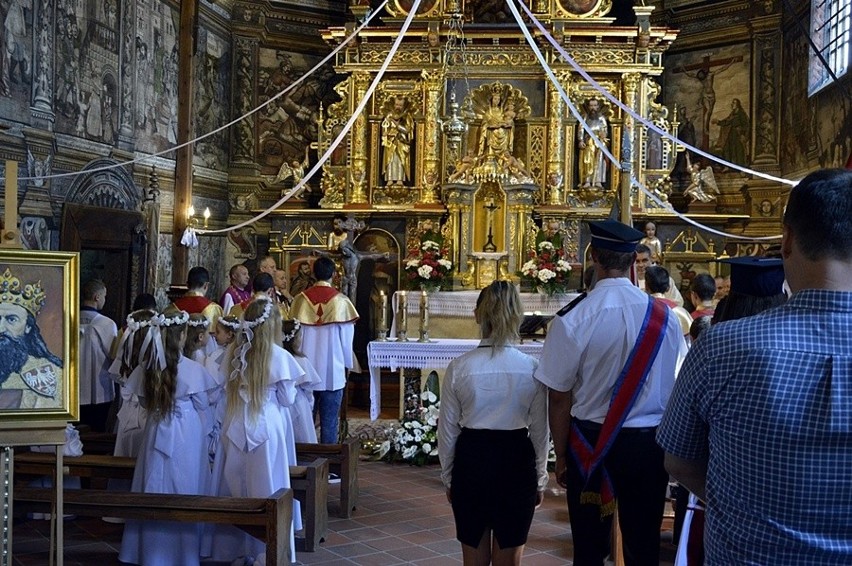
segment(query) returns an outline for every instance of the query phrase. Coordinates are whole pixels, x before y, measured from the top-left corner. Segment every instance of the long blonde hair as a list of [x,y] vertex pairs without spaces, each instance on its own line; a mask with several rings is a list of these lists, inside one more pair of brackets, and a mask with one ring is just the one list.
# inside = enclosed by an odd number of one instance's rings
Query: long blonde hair
[[[182,353],[182,343],[186,337],[186,332],[189,315],[171,303],[157,319],[163,343],[165,363],[165,368],[160,368],[158,363],[146,371],[145,389],[146,405],[150,415],[157,419],[162,419],[170,416],[174,409],[177,384],[178,363]],[[156,351],[151,354],[156,356]]]
[[261,297],[248,304],[243,317],[243,323],[235,341],[229,347],[226,367],[234,369],[226,385],[227,397],[227,413],[229,417],[234,416],[241,405],[240,389],[244,387],[248,396],[249,416],[253,419],[257,418],[267,397],[270,363],[274,344],[281,340],[281,318],[279,309],[266,297]]
[[519,342],[519,327],[523,317],[523,313],[520,296],[514,284],[507,281],[495,281],[482,290],[477,300],[476,309],[482,338],[489,339],[495,347],[499,348],[509,344]]

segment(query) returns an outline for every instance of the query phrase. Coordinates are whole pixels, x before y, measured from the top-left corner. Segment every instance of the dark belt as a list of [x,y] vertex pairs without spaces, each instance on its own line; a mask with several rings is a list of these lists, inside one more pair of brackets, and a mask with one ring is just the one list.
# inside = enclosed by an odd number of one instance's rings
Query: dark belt
[[[657,426],[651,427],[623,427],[620,429],[618,434],[625,434],[630,435],[641,434],[656,433]],[[584,420],[574,419],[574,421],[581,430],[592,432],[599,432],[602,428],[603,424]]]

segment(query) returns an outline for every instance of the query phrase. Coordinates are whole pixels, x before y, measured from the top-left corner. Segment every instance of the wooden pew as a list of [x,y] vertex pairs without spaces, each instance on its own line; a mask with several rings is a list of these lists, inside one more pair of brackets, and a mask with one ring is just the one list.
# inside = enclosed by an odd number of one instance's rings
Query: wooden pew
[[[233,525],[266,542],[266,566],[282,566],[290,563],[290,530],[292,523],[293,490],[281,489],[268,498],[242,498],[187,495],[138,493],[111,491],[106,498],[104,490],[84,489],[80,490],[65,490],[63,511],[75,515],[100,517],[104,516],[119,517],[127,519],[190,522],[195,523],[201,522]],[[35,488],[18,486],[14,488],[13,498],[15,512],[53,512],[54,490],[50,488]]]
[[358,473],[358,460],[360,452],[360,440],[353,438],[348,438],[341,444],[318,444],[296,443],[297,459],[301,462],[314,460],[318,458],[326,458],[330,464],[330,471],[340,476],[341,481],[340,488],[340,509],[339,516],[343,518],[350,518],[353,511],[356,507],[359,494]]
[[296,533],[296,547],[298,551],[314,552],[319,544],[325,537],[328,531],[329,518],[328,511],[328,486],[329,464],[328,460],[321,458],[302,466],[290,466],[290,482],[296,498],[301,504],[303,528],[302,535]]
[[[329,462],[325,459],[320,458],[303,466],[290,466],[291,487],[294,497],[301,503],[304,539],[297,532],[296,539],[297,550],[313,552],[328,532],[328,512],[327,507]],[[64,457],[63,462],[66,475],[83,478],[114,479],[132,479],[135,466],[136,458],[120,457],[98,454],[85,454],[79,457]],[[18,480],[23,476],[52,476],[55,469],[55,453],[20,452],[15,454],[14,463],[15,476]],[[76,490],[65,490],[66,494]],[[110,498],[113,493],[122,493],[110,491]]]
[[[340,493],[340,508],[338,516],[344,518],[351,518],[353,511],[356,507],[359,494],[358,473],[358,460],[360,453],[360,440],[353,438],[349,438],[340,444],[328,444],[296,443],[297,459],[301,462],[309,462],[319,458],[328,459],[330,472],[337,474],[341,478]],[[84,452],[88,454],[112,454],[115,446],[115,433],[103,433],[85,432],[80,434]],[[301,501],[300,496],[297,490],[296,498]]]

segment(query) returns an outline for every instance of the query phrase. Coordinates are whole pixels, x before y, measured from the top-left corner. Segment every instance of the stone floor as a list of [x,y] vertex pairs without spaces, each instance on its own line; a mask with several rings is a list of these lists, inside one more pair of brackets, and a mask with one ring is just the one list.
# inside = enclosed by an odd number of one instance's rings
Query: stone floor
[[[446,501],[437,466],[413,467],[403,464],[364,461],[360,463],[360,501],[352,519],[330,518],[330,534],[315,553],[297,553],[298,565],[351,565],[372,566],[408,564],[441,566],[461,563],[460,544],[456,541],[451,509]],[[571,565],[571,536],[563,491],[552,480],[544,502],[536,513],[524,555],[524,565]],[[70,566],[107,566],[120,564],[117,558],[123,527],[96,519],[81,518],[65,520],[65,565]],[[14,524],[13,565],[49,565],[48,521],[23,520]],[[662,564],[671,565],[674,550],[670,543],[670,521],[664,523]],[[337,498],[339,487],[330,484],[330,501]]]

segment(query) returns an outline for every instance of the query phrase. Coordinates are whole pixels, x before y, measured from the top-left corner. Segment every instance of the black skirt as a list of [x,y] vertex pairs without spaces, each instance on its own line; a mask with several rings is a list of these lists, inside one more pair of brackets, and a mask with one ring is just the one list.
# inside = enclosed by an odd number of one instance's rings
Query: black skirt
[[451,490],[452,507],[455,520],[458,540],[466,545],[477,547],[486,529],[491,529],[501,549],[520,546],[526,543],[535,508],[537,489],[537,475],[535,463],[535,452],[527,429],[507,430],[480,430],[463,428],[456,445],[452,475]]

